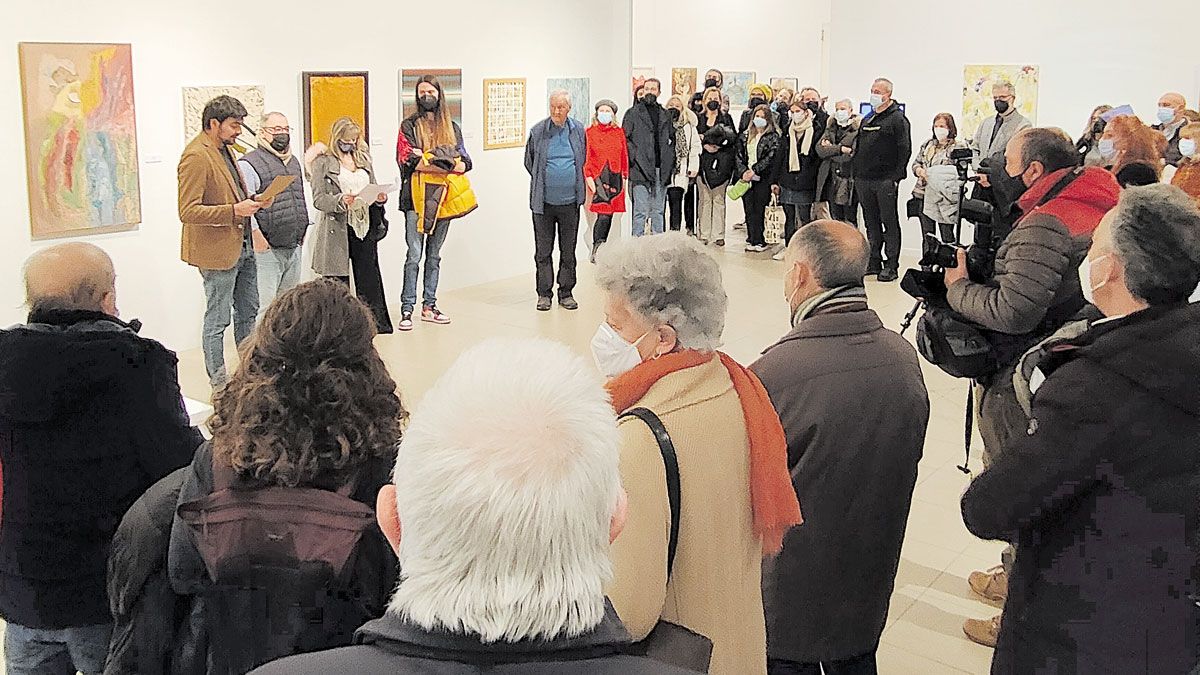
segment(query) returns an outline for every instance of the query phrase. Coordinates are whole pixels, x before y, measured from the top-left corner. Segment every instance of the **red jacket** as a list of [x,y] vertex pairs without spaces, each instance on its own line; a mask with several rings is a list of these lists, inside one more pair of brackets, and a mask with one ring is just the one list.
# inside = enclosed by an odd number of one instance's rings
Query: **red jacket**
[[[610,165],[610,170],[619,173],[628,183],[629,171],[628,149],[624,131],[621,126],[593,124],[586,129],[586,151],[583,175],[587,178],[597,179],[606,165]],[[591,212],[602,215],[625,212],[625,189],[609,203],[591,203],[592,192],[588,192],[588,205]]]
[[1041,207],[1035,206],[1072,169],[1063,169],[1043,177],[1019,199],[1018,204],[1028,218],[1033,212],[1053,216],[1063,223],[1072,237],[1090,236],[1106,213],[1117,204],[1121,190],[1112,174],[1098,167],[1088,167],[1058,195]]

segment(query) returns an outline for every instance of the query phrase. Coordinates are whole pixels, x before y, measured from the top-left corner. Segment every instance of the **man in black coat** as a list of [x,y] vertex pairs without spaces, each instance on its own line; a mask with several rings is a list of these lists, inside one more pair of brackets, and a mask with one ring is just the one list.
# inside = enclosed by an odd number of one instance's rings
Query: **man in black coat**
[[783,424],[788,443],[788,464],[806,521],[787,534],[781,555],[764,563],[763,584],[770,675],[825,673],[875,673],[875,654],[886,620],[929,416],[928,396],[914,347],[884,325],[868,304],[862,280],[868,261],[867,243],[853,225],[822,219],[799,230],[786,250],[784,292],[793,316],[793,331],[769,349],[751,369],[760,377]]
[[8,673],[30,673],[50,662],[72,661],[71,671],[100,672],[104,666],[111,626],[105,587],[105,568],[111,539],[125,511],[152,483],[189,462],[202,437],[189,423],[178,384],[176,355],[157,342],[137,336],[137,327],[117,319],[113,263],[103,251],[92,244],[70,243],[38,251],[25,266],[25,283],[30,311],[27,324],[0,331],[0,458],[3,468],[3,526],[0,530],[0,615],[7,622],[5,656]]
[[864,221],[871,247],[871,256],[868,275],[877,274],[880,282],[892,282],[898,278],[899,257],[902,243],[898,208],[898,184],[907,178],[907,167],[912,153],[910,125],[900,105],[892,99],[893,85],[888,79],[880,78],[874,82],[871,91],[872,114],[862,120],[853,162],[856,191],[863,210]]
[[661,85],[658,79],[651,78],[645,81],[642,98],[626,113],[622,124],[628,144],[633,217],[632,234],[637,237],[647,233],[659,234],[665,232],[665,217],[667,186],[675,175],[675,136],[670,118],[658,101]]
[[1106,317],[1046,350],[1031,375],[1032,405],[1027,434],[1016,435],[961,498],[966,526],[979,537],[1017,542],[1017,552],[992,667],[992,673],[1189,673],[1200,658],[1200,435],[1200,305],[1187,302],[1200,280],[1200,211],[1182,191],[1169,185],[1128,188],[1095,233],[1091,249],[1079,272],[1085,294]]

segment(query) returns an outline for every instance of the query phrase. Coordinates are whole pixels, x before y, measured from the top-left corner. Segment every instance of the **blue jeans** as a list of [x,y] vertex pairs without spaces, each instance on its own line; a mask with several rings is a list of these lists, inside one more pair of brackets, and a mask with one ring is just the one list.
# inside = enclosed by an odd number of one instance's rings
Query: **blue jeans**
[[301,274],[302,246],[293,248],[272,248],[262,253],[255,252],[258,297],[259,305],[257,320],[261,321],[268,307],[277,296],[298,284]]
[[108,651],[112,625],[108,624],[57,629],[38,629],[28,628],[10,623],[6,626],[4,646],[6,671],[10,675],[74,675],[77,670],[85,675],[98,675],[103,672]]
[[657,235],[665,231],[665,213],[667,188],[657,181],[652,185],[632,184],[632,204],[633,214],[632,233],[636,238],[646,234],[645,224],[648,218],[650,223],[650,231]]
[[438,221],[431,236],[417,231],[418,218],[415,211],[406,211],[406,240],[408,249],[404,272],[404,282],[401,300],[403,314],[412,313],[416,305],[418,275],[421,269],[422,256],[424,259],[423,307],[435,307],[437,303],[436,296],[440,272],[441,250],[448,234],[449,221]]
[[207,373],[214,388],[223,385],[227,380],[224,355],[224,334],[231,321],[231,309],[236,344],[240,345],[253,331],[259,308],[259,298],[257,283],[257,263],[248,237],[243,246],[242,254],[233,268],[228,270],[200,270],[206,295],[206,308],[204,317],[202,346]]

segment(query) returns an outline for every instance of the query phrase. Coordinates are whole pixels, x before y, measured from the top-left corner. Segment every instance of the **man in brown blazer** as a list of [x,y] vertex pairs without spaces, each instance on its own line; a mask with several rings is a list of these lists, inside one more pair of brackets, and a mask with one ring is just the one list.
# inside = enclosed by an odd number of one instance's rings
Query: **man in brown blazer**
[[751,367],[762,381],[783,424],[788,444],[788,465],[806,520],[787,534],[781,555],[764,563],[763,584],[769,675],[832,673],[876,673],[875,655],[886,620],[929,416],[928,396],[914,348],[895,332],[885,328],[868,303],[862,281],[870,256],[865,238],[850,224],[822,219],[798,230],[786,250],[784,291],[795,328]]
[[213,389],[219,388],[227,380],[224,356],[224,333],[231,321],[231,308],[236,342],[240,344],[253,330],[258,309],[256,265],[250,232],[250,217],[270,203],[256,201],[248,191],[230,148],[239,136],[247,111],[241,102],[229,96],[219,96],[208,103],[202,114],[202,131],[185,149],[178,165],[178,211],[182,226],[181,259],[199,269],[204,284],[206,300],[202,342],[206,367]]

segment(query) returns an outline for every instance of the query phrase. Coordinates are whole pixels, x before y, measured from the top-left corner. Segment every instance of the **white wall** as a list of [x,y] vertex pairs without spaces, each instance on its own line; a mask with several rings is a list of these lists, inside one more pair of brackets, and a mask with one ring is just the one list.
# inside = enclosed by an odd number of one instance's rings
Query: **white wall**
[[[278,109],[290,117],[297,149],[302,142],[300,72],[306,70],[369,70],[372,148],[381,181],[395,177],[394,143],[398,127],[398,73],[401,68],[462,67],[464,87],[464,133],[475,164],[473,182],[481,207],[454,225],[443,254],[442,290],[532,272],[532,241],[522,149],[482,151],[482,79],[486,77],[527,77],[529,125],[545,116],[546,77],[590,76],[593,97],[625,98],[630,62],[628,2],[607,3],[598,12],[595,5],[544,0],[498,3],[491,0],[465,0],[418,9],[411,3],[369,3],[339,15],[325,2],[302,0],[287,5],[287,12],[263,16],[260,4],[225,6],[145,0],[99,3],[82,0],[45,0],[14,4],[0,28],[0,65],[9,89],[0,104],[0,127],[10,139],[23,139],[16,43],[20,41],[127,42],[133,45],[143,220],[138,232],[87,237],[113,255],[119,276],[118,293],[124,317],[141,317],[146,333],[179,350],[198,347],[204,297],[198,272],[179,261],[180,226],[176,214],[176,163],[183,147],[181,86],[256,83],[266,87],[268,109]],[[0,165],[0,184],[10,217],[0,227],[0,326],[23,320],[19,265],[39,245],[30,241],[22,140],[9,161]],[[389,302],[398,305],[405,252],[402,219],[391,204],[392,233],[381,245],[380,255]],[[353,40],[332,38],[334,16],[340,24],[357,26]],[[439,14],[448,20],[444,29],[429,26]]]

